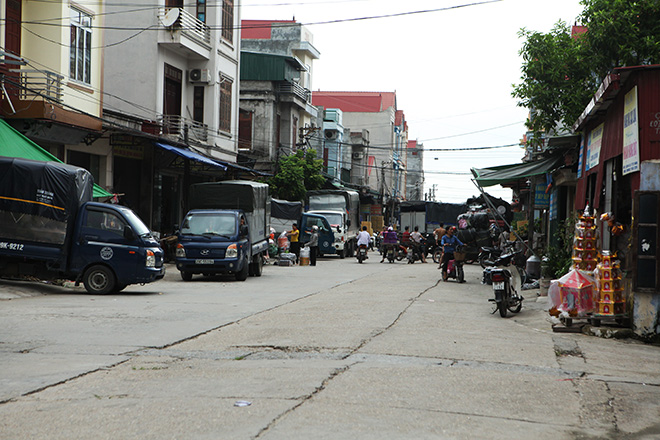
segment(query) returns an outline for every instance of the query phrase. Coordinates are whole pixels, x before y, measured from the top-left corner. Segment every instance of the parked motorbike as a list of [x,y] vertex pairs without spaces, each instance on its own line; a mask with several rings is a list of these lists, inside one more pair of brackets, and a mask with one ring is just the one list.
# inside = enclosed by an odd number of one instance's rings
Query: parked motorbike
[[524,298],[521,294],[522,284],[521,274],[518,268],[515,264],[515,258],[523,252],[515,252],[502,255],[493,262],[493,267],[489,268],[490,276],[492,283],[494,298],[488,299],[495,304],[494,314],[498,309],[501,317],[507,317],[507,311],[514,313],[520,312]]
[[359,263],[361,263],[365,260],[368,259],[367,250],[367,245],[360,245],[356,253],[356,257]]
[[485,268],[493,265],[493,262],[499,258],[502,254],[506,254],[514,252],[514,241],[508,241],[504,249],[497,247],[485,246],[481,247],[478,257],[478,261],[482,268]]
[[492,266],[493,262],[502,255],[502,250],[498,247],[491,247],[485,246],[480,248],[480,251],[478,257],[478,261],[482,268],[486,268],[487,267]]
[[458,246],[454,254],[454,259],[449,260],[447,267],[447,279],[451,278],[456,280],[460,283],[465,283],[464,275],[464,271],[463,267],[465,260],[465,254],[463,246]]

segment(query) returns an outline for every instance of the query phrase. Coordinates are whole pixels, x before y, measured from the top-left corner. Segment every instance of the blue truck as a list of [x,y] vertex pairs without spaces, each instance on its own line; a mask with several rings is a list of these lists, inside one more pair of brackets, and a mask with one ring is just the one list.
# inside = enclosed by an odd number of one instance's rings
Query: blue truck
[[176,265],[184,281],[190,281],[195,274],[213,275],[233,274],[238,281],[244,281],[250,276],[261,276],[265,257],[268,250],[268,239],[270,223],[270,201],[267,184],[252,181],[233,180],[194,184],[190,186],[188,202],[191,209],[185,216],[177,232]]
[[288,201],[272,198],[271,201],[271,226],[276,230],[276,237],[282,232],[291,231],[293,223],[297,223],[300,231],[300,241],[303,245],[309,241],[313,225],[319,227],[319,250],[320,256],[335,253],[335,235],[327,219],[321,215],[306,213],[303,212],[303,204],[299,201]]
[[58,162],[45,162],[0,156],[0,277],[33,277],[46,280],[73,280],[78,286],[81,282],[90,294],[106,294],[120,291],[130,284],[147,283],[161,279],[165,273],[162,250],[149,229],[133,211],[126,207],[92,201],[93,177],[87,170]]

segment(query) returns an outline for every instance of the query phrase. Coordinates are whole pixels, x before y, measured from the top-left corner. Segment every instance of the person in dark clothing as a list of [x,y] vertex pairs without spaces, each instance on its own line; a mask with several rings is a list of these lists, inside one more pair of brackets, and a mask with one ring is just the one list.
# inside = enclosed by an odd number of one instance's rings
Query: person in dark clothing
[[310,266],[316,266],[317,257],[318,253],[319,245],[319,236],[318,225],[314,225],[312,228],[310,238],[308,244],[307,244],[310,250]]

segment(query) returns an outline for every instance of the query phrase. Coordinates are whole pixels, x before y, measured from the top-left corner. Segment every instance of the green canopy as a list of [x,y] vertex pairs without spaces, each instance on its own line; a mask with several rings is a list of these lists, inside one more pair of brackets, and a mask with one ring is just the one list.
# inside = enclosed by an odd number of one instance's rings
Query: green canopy
[[475,180],[481,187],[492,186],[500,184],[515,182],[521,179],[544,174],[560,167],[563,163],[563,157],[559,156],[556,156],[545,159],[531,162],[505,165],[481,169],[471,168],[471,172],[474,174]]
[[[29,139],[9,125],[4,119],[0,119],[0,156],[13,157],[41,161],[52,161],[62,163],[59,159]],[[93,193],[93,197],[111,197],[114,195],[98,185],[94,183]]]

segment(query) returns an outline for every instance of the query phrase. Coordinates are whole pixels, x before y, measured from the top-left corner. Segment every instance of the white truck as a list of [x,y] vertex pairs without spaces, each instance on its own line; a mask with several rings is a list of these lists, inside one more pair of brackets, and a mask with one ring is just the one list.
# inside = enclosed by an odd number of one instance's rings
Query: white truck
[[348,190],[316,190],[307,192],[305,199],[306,212],[310,214],[324,215],[335,232],[334,250],[342,258],[349,256],[353,256],[356,248],[356,237],[359,230],[360,223],[359,218],[359,195],[356,191]]

